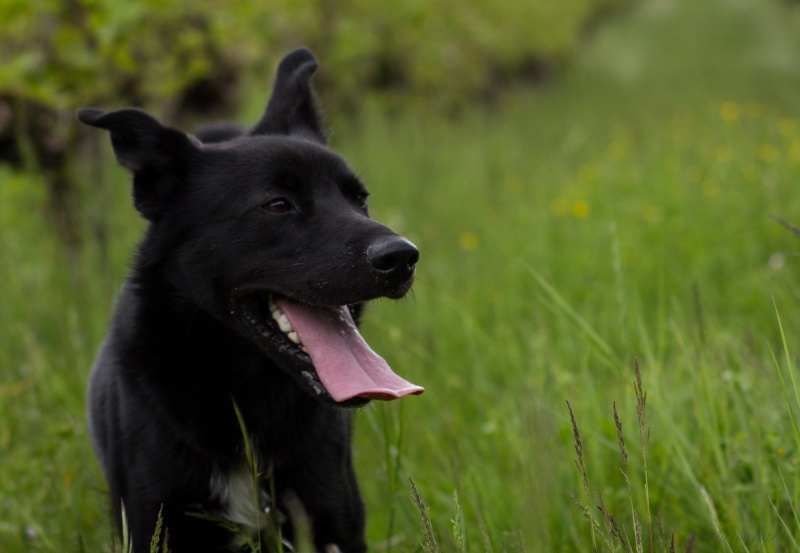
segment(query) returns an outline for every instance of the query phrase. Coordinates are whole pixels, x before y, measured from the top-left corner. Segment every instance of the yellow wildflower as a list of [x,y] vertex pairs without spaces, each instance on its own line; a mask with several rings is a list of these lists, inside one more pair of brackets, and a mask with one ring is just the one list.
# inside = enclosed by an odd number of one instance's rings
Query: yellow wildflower
[[588,216],[590,210],[588,201],[582,200],[578,200],[573,203],[571,209],[572,215],[577,218],[584,218]]
[[727,101],[722,104],[720,108],[720,115],[723,121],[728,122],[733,122],[737,121],[740,117],[741,110],[738,104],[731,101]]
[[767,163],[771,163],[777,160],[779,153],[777,147],[772,144],[766,143],[759,147],[758,152],[758,158]]
[[461,234],[459,238],[459,243],[460,247],[463,251],[468,252],[473,251],[477,249],[479,245],[478,237],[476,233],[468,231]]
[[515,173],[510,173],[504,180],[504,185],[506,189],[512,192],[518,192],[522,191],[524,187],[523,180],[519,174]]
[[607,153],[610,158],[615,161],[619,161],[625,158],[626,154],[626,148],[624,144],[614,141],[609,147]]
[[794,164],[800,163],[800,140],[795,139],[791,142],[789,146],[788,153],[790,161]]
[[645,205],[641,211],[642,216],[645,221],[649,223],[654,224],[661,222],[662,216],[660,209],[654,205]]
[[778,130],[781,135],[786,138],[791,138],[797,135],[797,121],[793,119],[788,118],[784,118],[779,121],[778,126]]
[[702,189],[705,196],[710,198],[719,195],[720,191],[720,184],[717,179],[712,177],[705,180],[702,186]]
[[745,179],[749,182],[754,183],[758,181],[760,177],[760,170],[754,165],[748,165],[743,171],[743,175]]
[[723,145],[716,148],[715,159],[717,163],[729,163],[733,158],[733,151],[731,147],[726,145]]
[[599,174],[597,166],[593,164],[585,164],[580,167],[579,172],[579,177],[580,181],[586,183],[590,183],[596,180]]

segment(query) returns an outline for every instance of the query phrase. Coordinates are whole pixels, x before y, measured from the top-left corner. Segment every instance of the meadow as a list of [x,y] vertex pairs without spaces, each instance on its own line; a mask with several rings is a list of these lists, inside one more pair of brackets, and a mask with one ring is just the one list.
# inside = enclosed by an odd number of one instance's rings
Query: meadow
[[[372,551],[658,551],[685,551],[800,551],[800,386],[795,358],[800,354],[800,239],[775,218],[800,226],[800,14],[797,7],[766,0],[643,1],[591,35],[561,78],[551,83],[509,90],[491,103],[452,116],[419,106],[389,114],[367,100],[357,120],[331,113],[332,141],[371,187],[371,213],[414,241],[422,252],[414,292],[401,302],[376,301],[365,315],[364,336],[398,373],[427,388],[424,395],[369,407],[357,413],[356,462],[369,513],[368,534]],[[143,224],[131,207],[127,177],[108,154],[105,167],[90,168],[75,160],[75,170],[84,172],[86,236],[102,219],[110,248],[88,239],[77,269],[46,221],[36,178],[0,165],[0,552],[116,551],[103,482],[86,434],[84,399],[88,371]],[[263,101],[259,96],[242,108],[242,120],[255,121]],[[409,476],[417,488],[425,517],[413,498]],[[620,538],[606,530],[613,514]]]

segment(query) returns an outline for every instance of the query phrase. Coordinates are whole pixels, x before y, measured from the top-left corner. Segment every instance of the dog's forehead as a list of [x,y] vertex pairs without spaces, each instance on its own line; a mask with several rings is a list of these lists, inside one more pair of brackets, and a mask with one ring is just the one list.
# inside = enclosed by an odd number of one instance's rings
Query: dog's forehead
[[233,160],[237,165],[254,170],[274,172],[278,171],[298,175],[317,173],[333,176],[352,172],[343,158],[332,150],[318,143],[300,138],[281,136],[247,136],[219,145],[220,149],[226,150],[229,154],[233,154]]
[[186,197],[198,200],[193,205],[203,212],[223,213],[238,216],[263,203],[270,195],[289,193],[297,194],[294,200],[314,203],[313,198],[340,193],[345,189],[351,190],[363,188],[363,184],[341,156],[324,146],[314,142],[283,136],[246,136],[220,143],[205,144],[202,148],[206,153],[193,168],[192,174],[197,186],[192,187],[194,193]]

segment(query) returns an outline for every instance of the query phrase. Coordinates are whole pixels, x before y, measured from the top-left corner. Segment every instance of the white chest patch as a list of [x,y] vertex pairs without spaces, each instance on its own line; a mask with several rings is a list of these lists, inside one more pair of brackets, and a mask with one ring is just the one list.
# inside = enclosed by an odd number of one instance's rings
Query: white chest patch
[[238,525],[253,536],[266,525],[266,511],[269,507],[270,503],[268,495],[260,487],[259,483],[254,480],[252,470],[247,463],[243,462],[227,472],[218,471],[212,475],[210,486],[212,494],[223,505],[219,516]]
[[[252,538],[256,537],[259,531],[263,530],[267,525],[271,503],[269,495],[253,476],[252,470],[245,461],[226,472],[217,471],[211,476],[210,486],[212,495],[221,505],[221,512],[214,514],[237,525]],[[323,549],[325,553],[341,553],[340,548],[335,544],[326,544]],[[283,543],[285,551],[290,552],[294,551],[293,545],[284,538]],[[276,513],[281,523],[285,521],[280,513]]]

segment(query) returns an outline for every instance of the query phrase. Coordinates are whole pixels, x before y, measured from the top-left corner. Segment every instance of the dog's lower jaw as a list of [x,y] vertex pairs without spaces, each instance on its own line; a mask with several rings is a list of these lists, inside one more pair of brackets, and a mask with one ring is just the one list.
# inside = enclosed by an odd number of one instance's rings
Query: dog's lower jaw
[[273,359],[276,364],[286,369],[298,385],[313,397],[325,403],[336,404],[321,382],[308,353],[303,346],[290,338],[287,332],[282,329],[277,317],[273,315],[274,300],[271,293],[257,291],[242,295],[233,294],[231,311],[246,334],[262,351],[265,355]]

